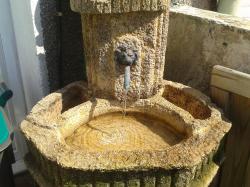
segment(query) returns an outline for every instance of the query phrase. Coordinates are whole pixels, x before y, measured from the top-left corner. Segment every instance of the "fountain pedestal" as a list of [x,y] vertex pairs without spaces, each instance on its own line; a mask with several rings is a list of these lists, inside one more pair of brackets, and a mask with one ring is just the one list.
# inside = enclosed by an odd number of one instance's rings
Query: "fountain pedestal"
[[136,65],[131,68],[131,84],[128,95],[128,99],[133,100],[147,98],[156,94],[162,86],[163,74],[164,70],[168,22],[169,4],[168,0],[117,0],[101,0],[93,1],[71,0],[71,6],[72,10],[81,13],[82,21],[84,44],[84,49],[86,62],[88,82],[89,88],[93,91],[95,96],[103,98],[110,98],[111,96],[116,99],[122,100],[123,94],[124,67],[116,62],[115,51],[122,46],[127,50],[131,50],[137,54],[138,58]]
[[[22,123],[21,128],[27,141],[30,152],[26,157],[26,163],[29,170],[39,184],[45,187],[53,186],[116,187],[132,187],[137,186],[156,187],[208,186],[218,169],[223,153],[222,139],[232,126],[223,117],[219,110],[211,103],[210,99],[199,92],[184,85],[163,80],[168,20],[168,0],[71,0],[71,6],[74,11],[80,12],[82,17],[85,53],[87,68],[88,83],[82,82],[73,83],[41,100]],[[131,80],[127,99],[126,117],[122,115],[123,108],[121,102],[124,96],[124,78],[125,68],[131,64],[130,71]]]

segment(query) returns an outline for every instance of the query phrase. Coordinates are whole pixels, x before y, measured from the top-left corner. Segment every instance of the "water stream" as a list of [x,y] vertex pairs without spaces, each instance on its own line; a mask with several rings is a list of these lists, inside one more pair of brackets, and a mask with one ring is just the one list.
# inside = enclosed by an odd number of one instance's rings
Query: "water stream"
[[128,90],[129,92],[131,78],[130,77],[130,66],[126,66],[125,68],[124,81],[124,85],[123,100],[123,115],[125,118],[126,114],[126,110],[127,100]]
[[123,98],[123,110],[122,108],[123,117],[127,116],[126,115],[127,102],[127,98],[128,90],[124,89]]

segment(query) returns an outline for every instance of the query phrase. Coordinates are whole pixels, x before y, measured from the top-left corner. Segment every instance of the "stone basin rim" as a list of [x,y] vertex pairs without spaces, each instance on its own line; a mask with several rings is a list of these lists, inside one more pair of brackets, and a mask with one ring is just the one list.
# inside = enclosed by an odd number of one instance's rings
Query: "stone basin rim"
[[[217,143],[230,128],[230,124],[222,119],[222,117],[218,111],[206,96],[195,90],[183,85],[174,83],[166,80],[163,84],[173,86],[185,92],[184,88],[189,88],[188,92],[195,95],[200,100],[208,105],[211,110],[211,116],[205,120],[195,119],[186,111],[176,106],[159,95],[145,100],[141,100],[136,104],[135,108],[139,106],[143,103],[155,104],[153,108],[156,106],[164,108],[173,114],[178,112],[187,117],[186,123],[189,124],[191,130],[198,131],[186,140],[165,150],[139,151],[111,151],[101,154],[79,150],[73,150],[64,143],[64,138],[59,130],[58,130],[60,126],[52,125],[56,122],[40,121],[38,120],[36,125],[33,120],[39,116],[41,108],[51,106],[52,100],[57,100],[61,92],[66,92],[73,86],[80,85],[85,92],[87,88],[85,83],[74,83],[68,86],[64,89],[43,99],[32,111],[29,117],[22,123],[21,128],[27,139],[28,143],[32,144],[37,151],[51,161],[56,162],[62,167],[78,169],[86,171],[93,170],[108,171],[119,170],[123,171],[139,169],[138,170],[146,169],[159,168],[165,169],[176,168],[191,167],[198,163],[207,154],[216,149]],[[69,115],[76,111],[81,111],[81,109],[87,102],[69,109],[61,115],[65,116]],[[109,108],[106,104],[110,105],[111,101],[103,99],[96,99],[104,105],[104,107]],[[201,122],[205,123],[205,127],[201,128]],[[46,126],[41,126],[38,124],[47,124],[45,123],[51,124]]]
[[[62,150],[62,146],[56,142],[50,142],[49,148],[46,148],[38,145],[39,142],[34,141],[30,142],[31,138],[30,136],[28,142],[33,148],[35,144],[38,152],[49,160],[57,163],[60,167],[79,170],[86,171],[126,171],[164,169],[168,170],[170,169],[191,168],[201,162],[203,158],[207,157],[211,152],[215,152],[218,148],[216,144],[224,134],[228,132],[230,128],[230,125],[225,126],[223,123],[219,123],[214,127],[219,128],[215,131],[211,130],[207,135],[202,137],[197,136],[193,136],[182,142],[176,145],[160,151],[159,150],[133,151],[110,151],[101,153],[78,150],[66,149]],[[49,129],[47,133],[55,136],[56,133],[51,133]],[[50,153],[47,152],[50,148]]]

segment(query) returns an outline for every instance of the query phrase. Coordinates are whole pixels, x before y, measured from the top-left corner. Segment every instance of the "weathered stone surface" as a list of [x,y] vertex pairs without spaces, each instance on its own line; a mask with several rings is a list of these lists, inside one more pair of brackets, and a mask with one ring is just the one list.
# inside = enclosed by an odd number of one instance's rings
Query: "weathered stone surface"
[[61,10],[56,10],[62,12],[62,16],[57,19],[60,19],[60,33],[60,41],[59,45],[60,45],[59,51],[61,56],[59,62],[58,67],[60,79],[60,88],[65,86],[70,83],[81,80],[86,80],[86,75],[84,57],[83,45],[82,41],[81,18],[79,14],[74,12],[70,9],[70,4],[69,0],[60,0]]
[[232,16],[220,14],[214,12],[202,10],[186,6],[171,8],[170,21],[167,50],[166,57],[165,78],[173,81],[180,82],[200,90],[205,93],[209,94],[209,89],[211,72],[214,65],[221,65],[240,71],[247,73],[250,73],[250,65],[249,61],[250,57],[250,21],[245,19],[239,18]]
[[136,65],[131,67],[131,85],[128,94],[128,99],[135,100],[141,98],[147,98],[157,93],[161,87],[162,83],[165,60],[165,56],[168,20],[167,15],[169,13],[155,12],[142,12],[138,13],[123,14],[107,15],[82,15],[84,34],[85,57],[87,66],[88,85],[93,89],[93,94],[102,98],[108,98],[113,97],[122,100],[124,96],[123,81],[124,83],[124,72],[125,66],[119,65],[115,60],[114,53],[118,46],[123,44],[132,45],[138,50],[138,61]]
[[[162,9],[167,1],[160,0],[120,1],[113,0],[81,1],[72,0],[72,9],[76,8],[81,13],[84,32],[85,55],[87,63],[88,83],[76,82],[40,100],[20,126],[30,148],[30,153],[26,159],[28,168],[41,186],[95,186],[99,187],[122,186],[134,187],[138,186],[188,186],[195,181],[203,181],[202,183],[207,185],[213,179],[215,169],[209,170],[203,168],[212,168],[217,154],[222,137],[229,131],[231,124],[224,120],[220,112],[205,95],[189,87],[168,81],[163,81],[163,75],[166,46],[166,38],[168,22],[168,7]],[[124,67],[131,65],[131,81],[126,108],[121,104],[120,100],[124,99]],[[114,14],[113,10],[118,11]]]
[[168,9],[169,1],[170,0],[71,0],[71,9],[76,12],[78,12],[84,14],[99,14],[124,13],[138,11],[160,11]]
[[[44,54],[40,52],[38,55],[39,59],[41,59],[45,58],[46,62],[46,68],[48,73],[48,77],[49,87],[50,91],[55,91],[60,88],[60,73],[59,71],[60,55],[58,52],[60,47],[59,45],[60,37],[59,28],[60,26],[58,21],[59,17],[55,16],[57,14],[56,1],[46,0],[42,0],[37,4],[34,19],[34,20],[38,34],[38,36],[36,36],[36,45],[40,47],[44,47]],[[41,23],[39,24],[40,19],[39,16],[41,17]],[[40,11],[39,9],[40,6]],[[48,84],[43,84],[46,85]]]
[[[210,164],[209,160],[210,154],[214,155],[217,151],[218,144],[224,135],[230,129],[230,124],[223,120],[221,114],[214,106],[207,97],[203,95],[199,92],[187,86],[166,81],[164,84],[166,89],[163,90],[157,95],[149,99],[141,99],[136,102],[128,103],[127,112],[138,112],[152,115],[163,120],[178,132],[185,135],[185,140],[164,150],[155,150],[153,149],[128,151],[106,151],[102,152],[88,151],[72,147],[66,143],[65,139],[81,126],[90,120],[104,114],[122,111],[123,110],[119,102],[114,100],[96,99],[91,102],[87,87],[85,83],[74,83],[61,90],[46,97],[37,104],[25,121],[21,123],[21,128],[29,144],[31,154],[28,159],[33,159],[32,163],[33,167],[41,166],[42,175],[52,183],[62,182],[69,185],[77,185],[79,176],[85,176],[91,171],[99,171],[104,172],[98,180],[101,184],[106,184],[113,180],[118,181],[117,185],[122,185],[122,179],[115,177],[109,180],[110,174],[105,177],[104,173],[121,171],[125,173],[118,176],[127,175],[126,172],[130,173],[133,185],[137,185],[136,178],[133,172],[154,170],[153,174],[143,175],[145,177],[143,181],[149,185],[159,184],[167,184],[169,180],[174,180],[178,184],[189,184],[195,178],[202,177],[202,173],[205,163]],[[163,171],[170,172],[178,170],[178,172],[170,173],[171,178],[161,176],[156,173]],[[185,97],[190,99],[184,100],[186,109],[181,102],[179,107],[175,102],[174,95],[178,100]],[[202,117],[195,115],[192,111],[200,112],[200,110],[209,111],[209,113],[205,112]],[[90,180],[88,183],[87,179],[82,178],[82,184],[93,184]],[[164,94],[164,90],[171,93],[171,90],[179,90],[172,92],[175,94]],[[60,168],[60,172],[54,172],[56,168]],[[190,104],[199,102],[201,104]],[[195,110],[195,106],[200,109]],[[212,180],[210,176],[207,180]],[[205,162],[203,158],[207,158]],[[197,171],[193,169],[197,167]]]
[[73,10],[80,13],[82,17],[82,21],[84,46],[87,75],[89,88],[92,88],[93,95],[100,98],[115,98],[122,101],[125,97],[124,92],[124,80],[125,66],[118,63],[116,59],[115,52],[121,46],[131,47],[136,51],[138,59],[136,65],[132,65],[131,70],[131,84],[127,97],[128,100],[136,100],[140,98],[147,98],[152,96],[158,92],[162,85],[163,75],[165,60],[166,45],[168,22],[169,4],[169,0],[135,0],[131,1],[125,0],[121,1],[115,0],[100,0],[96,1],[90,0],[86,1],[78,0],[71,0],[71,6]]

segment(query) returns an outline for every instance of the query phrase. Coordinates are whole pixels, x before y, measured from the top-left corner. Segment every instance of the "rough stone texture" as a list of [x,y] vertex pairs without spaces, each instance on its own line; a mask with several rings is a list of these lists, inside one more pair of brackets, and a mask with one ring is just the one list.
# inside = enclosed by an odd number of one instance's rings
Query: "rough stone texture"
[[[232,125],[225,120],[219,110],[211,103],[210,99],[199,92],[189,87],[168,81],[163,81],[163,73],[165,61],[166,42],[168,21],[168,9],[155,9],[156,11],[147,12],[140,6],[133,6],[136,10],[128,9],[132,12],[127,13],[121,8],[119,14],[112,14],[112,10],[101,15],[103,8],[99,10],[97,4],[107,2],[112,6],[112,1],[80,1],[72,0],[74,8],[76,3],[83,5],[91,5],[89,15],[78,5],[78,9],[82,14],[82,20],[86,60],[87,64],[88,82],[77,82],[67,86],[63,89],[44,98],[35,106],[21,125],[21,129],[27,141],[30,153],[26,158],[27,166],[37,181],[42,186],[129,186],[174,186],[178,187],[185,186],[207,186],[211,181],[219,167],[215,162],[219,164],[223,153],[223,138]],[[158,119],[168,131],[177,141],[171,142],[162,142],[162,147],[150,146],[132,146],[144,138],[141,138],[140,131],[128,132],[132,140],[126,143],[131,144],[130,149],[122,149],[117,139],[112,140],[117,149],[95,149],[91,146],[87,149],[71,144],[77,141],[91,141],[85,133],[78,134],[79,138],[71,138],[69,143],[68,139],[73,136],[82,125],[90,126],[95,118],[101,120],[104,126],[101,115],[107,115],[112,117],[115,113],[120,113],[125,111],[129,114],[136,113],[141,115],[143,119],[139,121],[141,125],[146,125],[142,120],[157,122]],[[123,97],[124,67],[116,62],[114,54],[117,48],[121,49],[125,46],[138,55],[138,61],[135,66],[131,66],[131,86],[128,95],[127,107],[125,109],[120,101]],[[100,129],[92,127],[89,133],[93,132],[99,142],[92,141],[96,145],[116,137],[122,136],[119,140],[125,139],[126,133],[117,133],[125,128],[116,125],[111,128]],[[142,135],[153,133],[154,137],[163,136],[159,126],[152,128],[144,128],[147,132]],[[154,5],[153,1],[146,0],[145,2]],[[144,120],[144,115],[149,117]],[[168,1],[156,1],[166,3]],[[126,55],[132,58],[131,54]],[[125,121],[127,116],[123,116]]]
[[[229,131],[231,124],[221,119],[223,118],[221,114],[206,96],[195,90],[186,86],[168,81],[165,81],[163,90],[157,95],[149,99],[142,99],[135,102],[128,103],[127,112],[134,112],[147,113],[165,121],[173,128],[180,133],[185,134],[186,139],[177,144],[162,150],[154,150],[154,148],[148,150],[120,151],[89,151],[72,147],[65,142],[65,138],[69,136],[83,124],[85,124],[91,119],[107,113],[122,111],[121,105],[118,101],[101,99],[90,100],[87,89],[87,85],[82,82],[72,84],[61,90],[46,97],[37,104],[21,125],[22,132],[24,133],[30,149],[30,153],[27,157],[27,162],[28,166],[35,176],[39,175],[42,180],[50,183],[54,186],[62,186],[84,184],[102,184],[109,185],[114,182],[138,183],[139,185],[143,181],[146,183],[160,184],[158,183],[169,184],[172,179],[175,186],[187,186],[193,183],[198,183],[202,179],[205,185],[210,182],[218,168],[214,163],[215,160],[219,161],[218,153],[220,153],[219,143],[224,135]],[[180,100],[184,101],[180,103],[174,102]],[[193,111],[196,111],[200,115],[196,115]]]
[[86,80],[86,76],[84,56],[82,37],[81,23],[81,19],[79,15],[79,14],[73,12],[70,8],[70,4],[69,0],[61,0],[61,11],[63,15],[61,19],[61,65],[60,69],[61,82],[61,86],[64,86],[72,82],[80,80]]
[[186,6],[181,7],[176,7],[171,9],[167,51],[166,56],[165,78],[171,80],[185,84],[198,89],[208,94],[209,90],[210,77],[212,68],[215,65],[221,65],[247,73],[250,73],[250,65],[249,61],[250,57],[250,21],[235,17],[198,9]]
[[[50,91],[54,91],[60,88],[60,67],[59,69],[60,61],[60,29],[60,25],[59,19],[60,19],[57,15],[57,6],[56,1],[46,0],[41,0],[39,1],[40,5],[40,12],[38,12],[36,8],[35,17],[40,13],[41,19],[41,27],[36,27],[37,31],[38,29],[39,34],[36,39],[36,41],[38,41],[42,40],[43,42],[44,47],[45,51],[45,57],[47,65],[48,75],[48,79]],[[41,44],[37,43],[38,46],[41,46]],[[35,23],[39,20],[35,19]]]
[[[79,14],[75,13],[70,10],[70,4],[69,0],[61,0],[58,6],[56,1],[40,0],[41,12],[41,17],[43,34],[43,38],[45,50],[45,56],[47,64],[50,91],[54,91],[72,82],[79,80],[86,80],[86,76],[84,56],[82,39],[79,39],[82,37],[81,24],[81,19]],[[185,2],[189,5],[201,8],[208,9],[208,4],[210,4],[205,1],[200,1],[196,3],[190,3],[191,1]],[[58,11],[62,11],[62,17],[57,16]]]
[[187,5],[198,8],[202,9],[211,10],[216,10],[217,2],[217,0],[171,0],[171,4],[174,5],[178,4],[183,5]]
[[[82,9],[82,20],[84,40],[85,55],[87,70],[87,74],[89,86],[93,89],[93,95],[100,97],[108,97],[112,96],[120,100],[124,99],[124,88],[123,90],[125,66],[118,64],[115,60],[114,54],[117,48],[122,45],[132,46],[138,50],[138,63],[134,66],[131,67],[131,85],[128,94],[128,99],[135,100],[139,98],[146,98],[155,94],[160,88],[162,83],[165,60],[166,43],[168,20],[168,10],[163,11],[141,12],[134,12],[119,14],[86,14]],[[73,4],[78,1],[72,0]],[[158,1],[160,2],[169,3],[166,1]]]
[[126,116],[124,119],[124,114],[120,112],[115,112],[111,114],[106,114],[97,117],[88,122],[88,125],[82,125],[69,136],[65,140],[68,145],[77,149],[83,149],[87,151],[111,151],[124,150],[129,151],[138,150],[161,149],[165,149],[172,146],[177,144],[183,140],[186,137],[180,133],[166,124],[166,122],[155,117],[151,115],[142,113],[134,112],[126,112]]
[[118,0],[71,0],[71,9],[76,12],[80,12],[83,14],[98,14],[123,13],[139,11],[160,11],[168,9],[169,4],[169,0]]
[[[81,21],[80,15],[71,11],[70,6],[69,0],[54,1],[48,0],[40,0],[39,3],[40,8],[40,12],[36,10],[35,15],[36,18],[39,13],[41,17],[41,27],[36,26],[39,33],[40,33],[36,39],[37,41],[37,45],[40,46],[39,41],[43,41],[45,50],[45,56],[41,56],[40,58],[45,58],[47,63],[48,76],[49,82],[49,87],[51,92],[56,90],[72,82],[80,80],[86,80],[86,76],[82,38]],[[61,16],[58,15],[61,13]]]
[[[79,39],[82,37],[81,24],[81,19],[79,14],[75,13],[70,10],[70,4],[69,0],[64,0],[60,1],[61,5],[56,6],[56,1],[44,0],[40,0],[42,28],[43,32],[43,38],[45,50],[45,56],[47,64],[50,91],[54,91],[72,82],[79,80],[86,80],[86,76],[83,47],[82,39]],[[198,8],[207,9],[212,9],[208,7],[213,7],[213,3],[208,1],[203,0],[197,1],[182,1],[172,0],[172,3],[184,3]],[[64,15],[61,17],[57,16],[57,11],[61,11]]]

